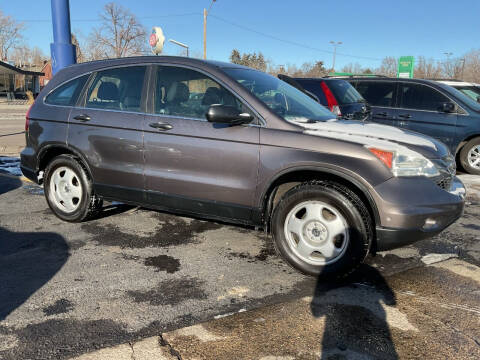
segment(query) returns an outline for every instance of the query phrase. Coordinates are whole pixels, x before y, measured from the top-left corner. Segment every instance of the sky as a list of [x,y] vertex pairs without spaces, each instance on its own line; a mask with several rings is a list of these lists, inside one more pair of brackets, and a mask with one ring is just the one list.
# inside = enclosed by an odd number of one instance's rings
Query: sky
[[[208,17],[207,40],[207,58],[227,62],[232,49],[236,48],[242,52],[261,52],[276,65],[300,64],[321,60],[328,66],[332,65],[333,48],[329,41],[342,41],[337,51],[336,70],[352,62],[372,68],[379,66],[383,57],[390,56],[398,57],[406,55],[421,56],[443,61],[446,57],[445,52],[453,53],[454,58],[478,47],[480,4],[479,0],[309,0],[284,1],[276,0],[217,0],[213,5]],[[149,31],[154,26],[161,26],[167,39],[173,39],[189,45],[191,55],[201,57],[203,50],[203,9],[210,6],[212,0],[117,0],[116,2],[129,9]],[[24,40],[27,45],[39,47],[49,55],[52,33],[50,0],[0,0],[0,11],[25,23]],[[107,0],[70,0],[71,27],[81,40],[87,37],[93,27],[99,25],[98,16]],[[163,54],[176,55],[182,49],[166,41]]]

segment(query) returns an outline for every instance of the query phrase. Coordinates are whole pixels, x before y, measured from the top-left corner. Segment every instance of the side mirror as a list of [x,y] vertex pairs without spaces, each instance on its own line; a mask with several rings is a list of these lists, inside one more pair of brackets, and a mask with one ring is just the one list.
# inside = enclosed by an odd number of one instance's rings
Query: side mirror
[[480,104],[480,96],[478,96],[476,100],[478,104],[479,102]]
[[210,106],[206,114],[206,117],[209,122],[216,123],[220,123],[233,125],[237,125],[249,123],[255,118],[250,114],[245,112],[241,113],[236,107],[227,105],[215,104]]
[[455,104],[450,102],[445,102],[447,103],[442,103],[441,110],[446,113],[451,113],[455,111]]

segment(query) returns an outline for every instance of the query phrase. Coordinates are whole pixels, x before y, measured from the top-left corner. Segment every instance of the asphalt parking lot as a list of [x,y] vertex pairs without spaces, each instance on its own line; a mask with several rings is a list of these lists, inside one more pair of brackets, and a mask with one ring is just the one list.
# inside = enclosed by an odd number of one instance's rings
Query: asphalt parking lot
[[[268,236],[254,229],[184,217],[113,203],[107,203],[100,218],[80,224],[70,224],[57,219],[49,210],[40,187],[20,179],[17,158],[0,157],[0,359],[67,359],[99,349],[159,336],[161,344],[168,344],[179,358],[266,358],[282,355],[282,359],[345,358],[480,358],[480,179],[462,174],[469,192],[464,216],[439,236],[412,246],[372,256],[351,282],[343,284],[317,284],[315,279],[301,275],[287,265],[275,254]],[[180,330],[203,323],[205,332],[219,335],[206,341],[195,341]]]

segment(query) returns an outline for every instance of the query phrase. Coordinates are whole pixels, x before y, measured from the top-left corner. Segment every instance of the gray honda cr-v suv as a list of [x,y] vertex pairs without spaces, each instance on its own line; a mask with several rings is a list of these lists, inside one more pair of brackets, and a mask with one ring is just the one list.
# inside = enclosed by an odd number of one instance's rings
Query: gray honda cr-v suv
[[81,221],[91,217],[101,209],[103,199],[114,200],[172,212],[256,226],[271,232],[277,249],[290,264],[305,273],[325,276],[348,273],[371,252],[402,246],[437,234],[461,216],[464,204],[464,186],[455,176],[455,162],[447,148],[438,141],[384,125],[337,120],[332,113],[297,89],[276,78],[252,69],[232,64],[175,57],[135,57],[92,62],[71,66],[59,72],[42,91],[26,116],[26,147],[21,154],[22,172],[30,179],[44,185],[47,202],[57,216],[66,221]]

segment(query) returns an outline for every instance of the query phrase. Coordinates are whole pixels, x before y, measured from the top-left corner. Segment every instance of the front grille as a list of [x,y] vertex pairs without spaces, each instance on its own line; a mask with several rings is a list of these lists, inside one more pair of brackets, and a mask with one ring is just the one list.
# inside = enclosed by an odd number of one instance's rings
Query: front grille
[[445,190],[449,190],[453,181],[453,176],[446,176],[442,177],[437,180],[436,179],[436,184],[441,188]]
[[456,173],[456,167],[455,160],[453,156],[449,155],[444,157],[441,159],[433,160],[436,166],[440,173],[440,175],[434,179],[437,185],[441,188],[448,191],[452,184],[454,177]]

